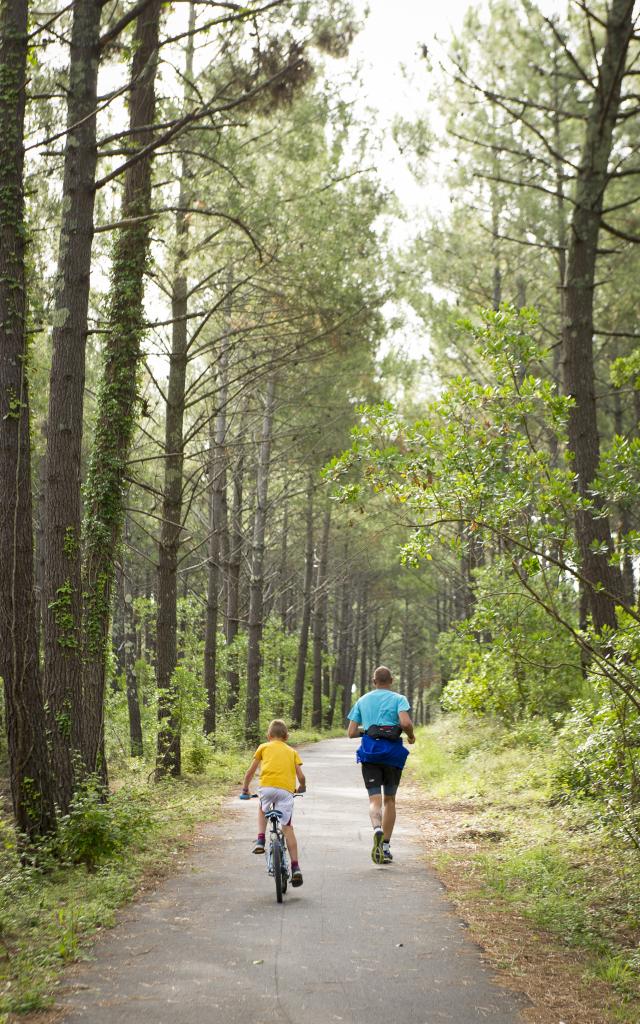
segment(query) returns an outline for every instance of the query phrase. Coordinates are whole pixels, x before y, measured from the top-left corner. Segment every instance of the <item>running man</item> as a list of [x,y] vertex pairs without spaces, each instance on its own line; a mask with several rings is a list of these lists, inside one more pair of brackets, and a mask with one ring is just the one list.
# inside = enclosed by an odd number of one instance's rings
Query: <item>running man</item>
[[[391,863],[390,842],[396,818],[395,797],[408,753],[401,740],[401,733],[405,731],[409,745],[416,742],[409,703],[405,696],[392,691],[393,676],[388,668],[381,666],[374,671],[373,690],[359,698],[349,713],[348,737],[354,738],[362,734],[361,744],[356,754],[357,761],[361,764],[364,782],[369,796],[369,813],[374,832],[373,837],[372,860],[377,864]],[[381,800],[384,788],[384,808]]]

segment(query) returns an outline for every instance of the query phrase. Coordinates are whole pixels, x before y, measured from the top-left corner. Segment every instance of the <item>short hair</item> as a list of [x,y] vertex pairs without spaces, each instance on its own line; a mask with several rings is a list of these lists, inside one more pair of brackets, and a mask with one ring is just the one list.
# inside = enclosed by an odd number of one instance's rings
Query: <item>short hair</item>
[[276,738],[286,740],[288,736],[288,730],[285,722],[280,719],[274,719],[269,724],[267,732],[269,738]]
[[373,677],[373,683],[380,683],[385,685],[391,682],[393,678],[389,669],[383,665],[375,669]]

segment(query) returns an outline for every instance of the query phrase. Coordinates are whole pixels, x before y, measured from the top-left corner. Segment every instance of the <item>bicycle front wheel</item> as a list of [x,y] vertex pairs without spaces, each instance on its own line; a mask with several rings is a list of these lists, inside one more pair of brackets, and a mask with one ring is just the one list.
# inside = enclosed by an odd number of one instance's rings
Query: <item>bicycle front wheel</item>
[[272,841],[272,864],[275,882],[277,903],[282,903],[283,899],[282,870],[282,855],[279,842],[276,839]]

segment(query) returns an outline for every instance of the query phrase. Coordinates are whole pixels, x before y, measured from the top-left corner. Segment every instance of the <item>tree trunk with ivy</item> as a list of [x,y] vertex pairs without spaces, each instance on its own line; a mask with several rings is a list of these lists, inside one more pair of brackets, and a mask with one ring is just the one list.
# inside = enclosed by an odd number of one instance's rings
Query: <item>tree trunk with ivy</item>
[[263,626],[265,536],[267,517],[267,503],[272,433],[275,402],[275,381],[272,376],[267,383],[261,432],[258,447],[256,490],[256,501],[252,545],[248,627],[247,688],[245,727],[245,735],[248,742],[257,742],[259,738],[261,645]]
[[[569,447],[573,455],[578,491],[582,498],[589,500],[599,464],[599,436],[597,419],[593,341],[594,291],[598,245],[616,123],[620,106],[621,86],[630,41],[633,34],[633,0],[612,0],[606,23],[606,40],[587,123],[582,155],[577,176],[566,266],[563,339],[563,363],[565,391],[573,400],[568,427]],[[581,558],[581,570],[588,585],[589,605],[595,629],[616,628],[616,602],[622,598],[622,584],[618,568],[609,563],[613,549],[609,519],[596,499],[592,506],[579,509],[576,515],[576,532]]]
[[[103,753],[103,715],[110,608],[115,554],[121,535],[123,519],[123,486],[134,430],[138,398],[137,381],[145,322],[143,303],[145,274],[149,256],[152,155],[148,152],[131,163],[125,173],[120,229],[114,247],[103,369],[97,400],[97,416],[86,488],[84,535],[83,611],[84,677],[84,721],[81,752],[87,769],[106,775]],[[155,112],[155,87],[161,0],[153,0],[138,17],[134,37],[130,99],[130,144],[140,151],[150,144]]]
[[5,710],[12,803],[18,830],[33,840],[55,829],[54,781],[49,764],[44,707],[42,697],[37,636],[37,606],[34,583],[30,426],[26,321],[24,193],[23,182],[24,154],[23,145],[28,37],[26,0],[5,0],[0,5],[0,233],[0,491],[3,500],[0,515],[0,675],[4,682]]

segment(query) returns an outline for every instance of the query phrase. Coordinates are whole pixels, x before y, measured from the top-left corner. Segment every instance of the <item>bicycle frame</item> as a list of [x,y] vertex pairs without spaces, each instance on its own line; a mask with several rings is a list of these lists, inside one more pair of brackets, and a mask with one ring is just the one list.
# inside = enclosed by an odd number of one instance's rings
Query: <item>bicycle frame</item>
[[268,874],[275,878],[277,901],[282,903],[282,895],[286,891],[288,882],[290,878],[290,871],[286,844],[281,825],[282,813],[272,806],[265,813],[265,817],[270,826],[268,840],[265,844],[265,855]]

